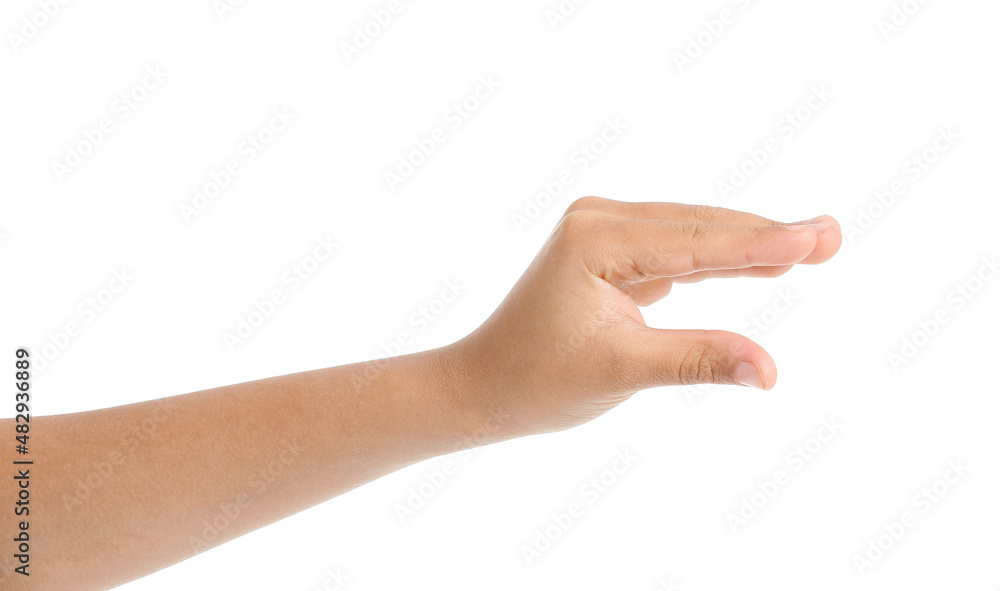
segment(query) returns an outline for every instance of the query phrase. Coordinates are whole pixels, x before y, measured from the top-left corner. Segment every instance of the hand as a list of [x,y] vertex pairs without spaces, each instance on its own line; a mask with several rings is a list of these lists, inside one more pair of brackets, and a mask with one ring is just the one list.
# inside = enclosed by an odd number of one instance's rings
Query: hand
[[623,402],[638,390],[658,386],[703,383],[738,384],[767,390],[774,386],[778,374],[773,360],[761,346],[735,333],[713,330],[661,330],[647,327],[639,309],[666,297],[674,283],[691,283],[711,278],[780,276],[797,264],[818,264],[831,258],[842,244],[839,224],[828,215],[797,224],[784,224],[751,214],[719,208],[668,203],[628,203],[590,197],[575,201],[563,216],[544,247],[495,313],[476,331],[451,347],[473,383],[466,391],[472,408],[501,410],[507,420],[501,438],[561,430],[587,422]]

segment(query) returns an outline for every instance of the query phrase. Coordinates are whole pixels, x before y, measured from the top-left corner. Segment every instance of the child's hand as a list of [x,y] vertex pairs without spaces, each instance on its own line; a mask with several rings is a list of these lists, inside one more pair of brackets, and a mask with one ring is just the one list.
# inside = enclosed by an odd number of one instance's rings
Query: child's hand
[[668,203],[628,203],[590,197],[577,200],[568,210],[537,257],[495,313],[480,328],[452,348],[472,379],[469,394],[473,407],[497,409],[498,404],[511,419],[502,438],[564,429],[589,421],[622,402],[638,390],[656,386],[702,383],[738,384],[765,389],[773,387],[778,376],[774,362],[764,349],[744,336],[724,331],[652,329],[646,326],[638,306],[647,306],[666,296],[674,283],[689,283],[717,277],[777,277],[799,263],[814,264],[829,260],[841,246],[841,234],[836,219],[826,216],[798,224],[784,224],[751,214],[719,208]]

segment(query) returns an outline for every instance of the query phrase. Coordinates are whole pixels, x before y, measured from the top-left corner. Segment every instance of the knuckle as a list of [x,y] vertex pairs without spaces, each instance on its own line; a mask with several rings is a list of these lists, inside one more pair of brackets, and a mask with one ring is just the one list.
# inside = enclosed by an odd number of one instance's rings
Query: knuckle
[[722,209],[713,206],[700,204],[693,206],[693,218],[700,223],[715,223],[721,219],[723,213]]
[[695,244],[701,240],[705,233],[705,227],[701,224],[695,223],[679,224],[679,232],[683,238],[685,238],[689,244]]
[[561,219],[550,238],[549,243],[555,256],[580,260],[592,272],[603,278],[610,272],[608,258],[613,251],[614,240],[612,236],[614,229],[609,223],[614,217],[604,213],[590,210],[579,210],[568,214]]
[[676,250],[678,254],[682,253],[686,253],[686,257],[690,259],[688,263],[692,269],[697,269],[701,267],[701,256],[700,249],[702,248],[705,234],[705,226],[698,224],[680,224],[678,227],[678,239],[676,243]]
[[602,198],[594,196],[586,196],[576,199],[567,209],[565,215],[578,211],[597,210],[607,201]]
[[714,349],[700,345],[691,347],[686,353],[679,369],[678,382],[684,385],[706,383],[714,383],[720,374],[719,369],[720,357]]
[[576,243],[587,239],[588,235],[592,237],[595,229],[595,225],[601,214],[588,210],[579,210],[568,213],[560,222],[558,226],[558,235],[560,239]]

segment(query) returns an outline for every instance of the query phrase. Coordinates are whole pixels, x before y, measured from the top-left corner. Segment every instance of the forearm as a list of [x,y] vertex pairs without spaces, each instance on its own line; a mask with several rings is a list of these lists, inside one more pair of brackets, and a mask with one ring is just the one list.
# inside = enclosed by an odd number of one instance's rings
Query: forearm
[[[448,348],[388,360],[324,369],[229,386],[160,400],[89,412],[38,418],[32,424],[34,470],[31,495],[32,575],[8,577],[14,589],[106,589],[154,571],[328,499],[409,464],[479,443],[475,436],[479,420],[476,411],[459,401],[468,376]],[[13,532],[14,515],[4,512],[2,531]],[[6,573],[13,571],[10,551],[0,559]],[[3,479],[4,498],[11,498],[13,479]],[[9,421],[4,421],[2,432],[12,431]]]

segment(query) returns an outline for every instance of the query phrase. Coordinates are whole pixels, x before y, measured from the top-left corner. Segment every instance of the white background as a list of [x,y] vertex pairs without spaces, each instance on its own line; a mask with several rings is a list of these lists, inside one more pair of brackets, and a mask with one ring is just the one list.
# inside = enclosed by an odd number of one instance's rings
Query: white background
[[[722,328],[758,337],[779,365],[779,385],[767,394],[730,387],[648,390],[600,419],[572,431],[514,441],[455,456],[460,469],[403,524],[395,511],[443,460],[426,461],[130,585],[124,589],[320,589],[337,569],[350,577],[342,589],[891,589],[989,589],[1000,584],[1000,498],[997,355],[999,281],[976,282],[982,256],[999,255],[997,190],[1000,4],[987,0],[927,1],[893,33],[879,29],[895,8],[888,0],[704,2],[588,1],[554,28],[545,15],[557,2],[402,1],[402,11],[350,61],[342,50],[387,2],[246,2],[221,17],[212,2],[71,2],[29,36],[39,5],[29,0],[10,0],[3,8],[0,274],[3,278],[0,353],[27,345],[52,358],[34,378],[35,414],[65,413],[140,401],[264,377],[373,358],[403,330],[414,337],[409,352],[445,345],[470,332],[498,305],[572,198],[584,195],[725,205],[789,222],[831,213],[852,233],[834,260],[771,280],[731,280],[681,287],[645,314],[652,326]],[[612,465],[615,450],[630,452],[639,459],[529,567],[522,550],[582,493],[581,487]],[[735,535],[726,518],[780,468],[792,479]],[[244,343],[230,350],[222,339],[275,287],[289,297]],[[860,573],[854,558],[907,510],[917,521],[874,565]],[[242,171],[189,223],[179,209],[234,157]],[[393,191],[384,176],[438,127],[448,139]],[[327,235],[341,248],[293,292],[281,279]],[[770,137],[780,146],[741,188],[723,198],[718,185]],[[250,163],[238,147],[284,106],[295,119]],[[469,286],[424,332],[409,321],[455,277]],[[511,219],[566,168],[574,178],[520,233]],[[831,416],[844,428],[799,470],[785,460]],[[105,117],[114,127],[79,165],[61,176],[52,168]],[[923,514],[913,498],[944,474],[950,460],[973,468]],[[583,170],[574,154],[616,116],[628,128]],[[813,86],[833,94],[789,139],[775,124],[805,104]],[[917,178],[903,168],[949,126],[960,137]],[[480,77],[492,77],[500,87],[455,127],[445,113],[475,90]],[[889,359],[941,308],[949,319],[903,365]],[[82,311],[123,266],[132,279],[98,314]],[[898,179],[907,191],[881,210],[874,195]],[[698,34],[706,49],[682,69],[676,61]],[[150,91],[134,90],[158,66],[167,77]],[[732,14],[718,36],[703,31],[726,8]],[[146,95],[122,120],[121,93]],[[191,470],[212,470],[211,458],[194,458]],[[960,284],[979,289],[971,300],[952,291]],[[68,340],[59,334],[71,321],[80,329]],[[875,214],[861,231],[859,208]],[[773,302],[791,292],[791,307]]]

